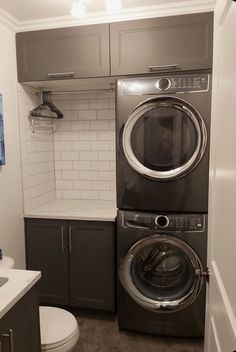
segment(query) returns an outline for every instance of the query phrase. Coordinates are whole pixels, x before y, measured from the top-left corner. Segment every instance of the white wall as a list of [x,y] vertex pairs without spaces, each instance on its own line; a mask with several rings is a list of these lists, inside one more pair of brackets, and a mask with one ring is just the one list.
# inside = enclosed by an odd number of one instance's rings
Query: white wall
[[0,167],[0,246],[5,254],[15,258],[17,267],[23,268],[25,264],[24,241],[23,211],[22,202],[22,187],[21,180],[20,157],[18,118],[17,95],[16,85],[17,79],[16,73],[15,42],[15,33],[0,22],[0,38],[1,48],[0,71],[0,92],[3,96],[3,112],[5,139],[6,161],[6,165]]

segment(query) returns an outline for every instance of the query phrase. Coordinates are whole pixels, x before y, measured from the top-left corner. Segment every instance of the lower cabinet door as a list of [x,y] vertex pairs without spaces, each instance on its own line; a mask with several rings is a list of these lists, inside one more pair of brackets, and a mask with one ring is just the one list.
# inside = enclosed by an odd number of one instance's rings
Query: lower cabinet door
[[114,238],[114,232],[113,223],[108,222],[90,221],[69,221],[69,260],[70,294],[70,304],[76,307],[97,309],[109,311],[114,311]]
[[39,312],[38,303],[38,295],[37,286],[35,286],[27,293],[21,299],[0,321],[0,340],[1,344],[0,349],[1,352],[40,352],[41,348],[40,339]]
[[40,303],[64,305],[69,305],[69,293],[68,270],[68,234],[67,221],[61,220],[35,219],[25,219],[26,239],[26,247],[27,269],[41,271],[42,275],[40,282]]

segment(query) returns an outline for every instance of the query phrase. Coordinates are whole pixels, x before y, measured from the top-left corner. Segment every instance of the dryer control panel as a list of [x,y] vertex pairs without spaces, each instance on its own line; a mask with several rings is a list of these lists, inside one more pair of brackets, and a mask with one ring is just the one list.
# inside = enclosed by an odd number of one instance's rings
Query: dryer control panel
[[158,232],[194,232],[203,232],[205,228],[205,214],[164,214],[146,213],[130,211],[123,211],[123,226],[126,227],[140,229],[158,230]]

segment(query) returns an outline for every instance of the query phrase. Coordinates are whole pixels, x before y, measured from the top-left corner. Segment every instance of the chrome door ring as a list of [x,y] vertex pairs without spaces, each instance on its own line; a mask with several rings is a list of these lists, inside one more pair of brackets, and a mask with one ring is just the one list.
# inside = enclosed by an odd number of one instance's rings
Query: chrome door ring
[[[136,107],[131,113],[124,126],[122,138],[122,144],[124,153],[128,163],[132,168],[140,174],[149,178],[163,180],[163,181],[177,178],[183,176],[197,166],[204,154],[207,143],[207,131],[203,119],[198,111],[195,109],[188,103],[178,98],[167,96],[149,99]],[[160,107],[173,107],[187,114],[191,120],[195,128],[197,135],[197,144],[194,152],[190,159],[183,165],[172,170],[166,171],[156,171],[145,166],[138,160],[133,151],[131,144],[131,137],[133,129],[137,121],[147,112],[155,108],[159,108]]]
[[[122,285],[124,288],[134,301],[144,308],[152,311],[166,313],[179,311],[187,307],[193,303],[199,294],[203,284],[204,271],[200,259],[193,249],[186,243],[180,239],[175,237],[166,235],[155,234],[148,237],[143,238],[134,244],[123,259],[119,271],[119,275]],[[132,262],[136,254],[141,249],[156,242],[163,244],[170,244],[184,252],[191,262],[195,275],[193,284],[188,293],[179,299],[175,300],[168,300],[158,301],[144,296],[136,287],[132,279],[131,272],[131,268]]]

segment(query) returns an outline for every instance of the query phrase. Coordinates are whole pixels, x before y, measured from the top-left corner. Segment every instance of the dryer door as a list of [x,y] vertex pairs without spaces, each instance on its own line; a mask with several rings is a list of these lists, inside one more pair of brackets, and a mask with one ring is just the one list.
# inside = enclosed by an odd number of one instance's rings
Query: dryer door
[[181,310],[193,303],[200,291],[203,283],[203,269],[199,257],[189,245],[176,237],[156,234],[142,239],[132,246],[124,258],[121,264],[119,274],[122,285],[132,298],[136,302],[145,309],[158,312],[172,312]]
[[144,101],[143,103],[133,110],[124,126],[122,138],[123,151],[128,162],[135,171],[144,176],[154,179],[163,181],[177,178],[182,176],[191,171],[200,161],[205,151],[207,140],[207,131],[203,120],[199,112],[186,102],[178,98],[168,96],[164,96]]

